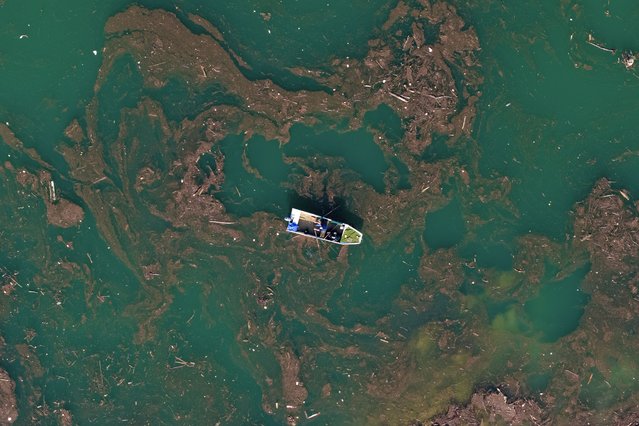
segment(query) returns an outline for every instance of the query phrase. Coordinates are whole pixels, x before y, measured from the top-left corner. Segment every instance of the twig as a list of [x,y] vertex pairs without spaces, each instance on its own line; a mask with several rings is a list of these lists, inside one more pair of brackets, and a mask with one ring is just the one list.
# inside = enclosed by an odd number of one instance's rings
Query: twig
[[594,39],[590,33],[588,36],[588,40],[586,40],[587,43],[592,46],[604,51],[608,52],[615,55],[616,49],[613,49],[607,48],[603,46],[592,41]]
[[443,99],[450,99],[451,97],[446,95],[436,96],[430,94],[426,94],[426,96],[436,100]]
[[320,415],[322,413],[318,412],[313,414],[309,416],[306,411],[304,412],[306,419],[311,419],[316,417]]
[[100,378],[101,387],[105,386],[104,385],[104,378],[101,365],[101,360],[99,360],[99,364]]
[[57,201],[57,196],[56,191],[55,184],[53,180],[52,179],[49,183],[50,200],[52,203]]
[[107,178],[108,177],[104,176],[100,178],[99,178],[92,182],[92,185],[94,185],[107,179]]
[[200,185],[195,191],[192,195],[193,196],[199,196],[203,193],[204,187],[203,185]]
[[229,225],[236,224],[239,222],[227,222],[223,221],[209,220],[209,223],[212,223],[222,225]]
[[186,361],[176,356],[175,358],[175,362],[181,366],[184,366],[192,368],[195,367],[195,362]]
[[401,96],[389,91],[388,93],[393,97],[405,103],[407,103],[409,102],[405,97]]
[[323,216],[326,217],[332,213],[333,212],[341,206],[339,205],[337,206],[332,209],[327,213]]
[[406,39],[402,46],[402,50],[406,50],[406,49],[410,42],[412,42],[412,36],[408,35]]
[[601,50],[609,52],[612,54],[613,54],[617,51],[614,49],[610,49],[592,42],[588,41],[586,41],[589,45],[593,46]]

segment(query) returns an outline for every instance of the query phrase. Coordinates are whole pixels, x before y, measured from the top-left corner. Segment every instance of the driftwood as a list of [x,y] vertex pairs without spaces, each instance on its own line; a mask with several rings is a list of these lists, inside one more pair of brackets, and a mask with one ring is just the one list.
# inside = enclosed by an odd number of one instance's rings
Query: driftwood
[[590,45],[604,51],[614,54],[616,53],[616,49],[614,49],[608,48],[595,42],[594,39],[591,34],[588,35],[588,39],[586,42]]
[[214,220],[209,220],[209,224],[210,223],[221,225],[228,225],[237,224],[238,222],[219,221]]

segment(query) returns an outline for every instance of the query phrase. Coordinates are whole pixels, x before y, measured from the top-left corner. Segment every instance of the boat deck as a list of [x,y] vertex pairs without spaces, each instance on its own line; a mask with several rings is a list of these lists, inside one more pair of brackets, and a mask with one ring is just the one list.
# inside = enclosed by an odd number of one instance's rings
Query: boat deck
[[297,224],[297,232],[331,241],[340,241],[344,228],[343,224],[324,218],[317,218],[309,214],[301,213],[300,217]]
[[293,233],[342,245],[349,245],[360,244],[362,239],[363,234],[359,231],[349,225],[311,213],[292,208],[290,217],[286,219],[288,222],[287,231]]

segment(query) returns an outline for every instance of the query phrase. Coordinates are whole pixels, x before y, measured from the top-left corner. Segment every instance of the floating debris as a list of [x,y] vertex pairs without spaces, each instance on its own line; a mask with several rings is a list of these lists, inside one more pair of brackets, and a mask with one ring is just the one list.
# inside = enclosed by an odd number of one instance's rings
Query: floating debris
[[588,34],[588,38],[586,42],[590,45],[599,49],[610,53],[614,55],[616,53],[616,49],[612,48],[608,48],[596,42],[592,34]]
[[633,67],[635,63],[636,57],[634,53],[630,50],[623,50],[621,54],[621,61],[627,69],[629,69]]
[[50,180],[49,183],[48,188],[49,186],[49,194],[50,202],[53,203],[57,201],[57,196],[55,186],[55,184],[53,180]]

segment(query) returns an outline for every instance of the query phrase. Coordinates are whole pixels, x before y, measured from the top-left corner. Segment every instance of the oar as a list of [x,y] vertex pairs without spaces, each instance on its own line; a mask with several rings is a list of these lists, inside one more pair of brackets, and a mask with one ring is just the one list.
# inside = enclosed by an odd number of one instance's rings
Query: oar
[[336,207],[331,210],[325,215],[324,216],[326,217],[332,213],[334,211],[340,207],[340,205],[337,205]]

